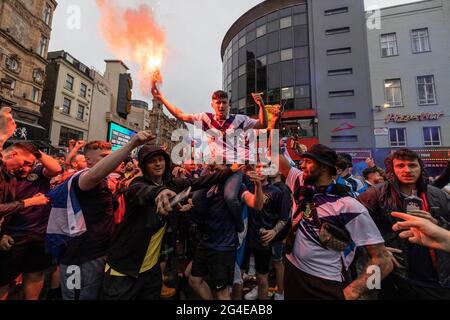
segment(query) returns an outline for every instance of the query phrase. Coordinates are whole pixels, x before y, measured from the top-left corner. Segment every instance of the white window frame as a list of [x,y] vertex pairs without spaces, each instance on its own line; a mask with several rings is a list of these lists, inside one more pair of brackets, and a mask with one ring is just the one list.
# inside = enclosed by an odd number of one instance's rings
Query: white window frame
[[281,50],[280,57],[280,61],[288,61],[293,59],[293,50],[294,49],[291,48],[287,49]]
[[[429,32],[428,28],[421,28],[419,29],[415,29],[411,30],[411,40],[412,52],[416,54],[419,53],[430,52],[431,50]],[[421,32],[425,32],[422,35]],[[422,39],[423,41],[425,43],[422,43]]]
[[286,16],[288,17],[284,17],[280,19],[280,29],[284,29],[287,28],[292,27],[292,16]]
[[[398,56],[398,45],[397,34],[395,33],[389,33],[385,34],[381,34],[380,38],[381,56],[382,58],[394,56]],[[395,39],[393,40],[385,40],[382,38],[386,37],[388,37],[390,36],[394,36]],[[387,45],[386,49],[388,51],[386,55],[383,55],[383,51],[384,47],[383,46],[384,44]],[[393,49],[393,53],[391,54],[389,54],[389,50],[392,49]]]
[[[78,106],[76,119],[79,120],[84,121],[84,114],[86,110],[86,106],[85,106],[81,104],[78,105]],[[83,112],[82,113],[81,118],[79,117],[80,109],[81,108],[83,108]]]
[[[79,96],[85,98],[87,97],[87,91],[88,89],[86,84],[82,83],[80,85],[80,89]],[[82,88],[84,87],[85,88],[84,95],[83,94]]]
[[[436,105],[437,103],[437,96],[434,75],[427,75],[423,76],[417,76],[416,79],[416,84],[418,101],[418,105],[421,106],[432,105]],[[428,96],[428,93],[427,86],[431,86],[432,87],[433,95],[433,99],[431,102],[431,97]],[[421,100],[420,93],[420,87],[418,86],[424,86],[425,98]],[[426,82],[422,84],[418,82],[420,78],[423,78]],[[428,83],[426,80],[427,77],[431,77],[432,82]]]
[[41,57],[45,57],[45,55],[48,43],[48,38],[43,35],[41,35],[41,38],[39,44],[39,50],[38,52]]
[[263,24],[265,25],[263,25],[259,27],[257,27],[256,32],[256,38],[258,38],[264,36],[267,32],[267,25]]
[[[443,146],[442,145],[442,139],[441,132],[441,128],[437,126],[432,126],[434,127],[423,127],[422,134],[423,132],[423,136],[424,146],[429,147]],[[437,141],[433,141],[432,129],[437,129],[438,131],[439,140]],[[426,141],[425,138],[425,130],[428,129],[429,131],[431,141]],[[438,142],[438,144],[435,144],[435,142]]]
[[43,17],[43,21],[44,21],[46,25],[50,25],[52,13],[52,7],[47,3],[46,3],[44,8]]
[[[385,101],[385,105],[389,105],[389,107],[402,107],[404,106],[403,101],[403,96],[401,79],[399,78],[397,79],[388,79],[384,80],[384,87]],[[400,101],[395,101],[395,95],[392,90],[389,89],[399,89],[400,91]],[[386,87],[386,84],[391,81],[391,82],[396,81],[398,81],[399,86],[392,86]]]
[[[62,113],[66,115],[70,115],[72,103],[72,100],[68,99],[69,98],[64,98],[63,101],[62,110],[61,108],[61,113]],[[68,112],[63,111],[65,110],[65,104],[64,104],[66,100],[69,101],[69,105]]]
[[36,103],[39,103],[40,94],[40,90],[34,87],[32,87],[32,101]]
[[[390,146],[393,147],[400,147],[398,148],[406,147],[407,145],[407,135],[406,128],[390,128],[389,131],[389,136]],[[405,139],[404,142],[404,144],[400,144],[398,136],[398,130],[403,130]],[[396,130],[396,140],[394,143],[391,139],[391,130]],[[395,144],[397,145],[394,145]]]
[[[71,91],[73,91],[75,79],[72,75],[68,74],[66,76],[65,88]],[[68,78],[72,78],[72,82],[70,87],[69,85]]]

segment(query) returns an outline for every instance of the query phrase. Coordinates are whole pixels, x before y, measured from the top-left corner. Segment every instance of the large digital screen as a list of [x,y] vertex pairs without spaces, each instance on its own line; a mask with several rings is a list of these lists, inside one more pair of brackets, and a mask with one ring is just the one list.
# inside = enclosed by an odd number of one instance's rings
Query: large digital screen
[[111,142],[112,146],[112,151],[116,151],[117,150],[129,142],[134,135],[136,135],[136,132],[122,126],[113,122],[110,122],[109,126],[108,135],[108,142]]

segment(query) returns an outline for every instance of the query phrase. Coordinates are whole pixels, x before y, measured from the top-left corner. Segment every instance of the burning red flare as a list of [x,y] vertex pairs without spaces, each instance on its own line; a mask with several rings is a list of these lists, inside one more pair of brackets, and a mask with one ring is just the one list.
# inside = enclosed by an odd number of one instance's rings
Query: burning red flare
[[147,95],[151,86],[155,83],[154,79],[156,70],[158,75],[158,83],[162,82],[159,73],[164,57],[166,44],[165,35],[163,30],[156,22],[153,16],[151,8],[146,5],[142,5],[135,9],[124,9],[115,4],[116,0],[96,0],[101,13],[100,27],[102,35],[113,52],[121,59],[138,63],[140,70],[138,77],[142,94]]

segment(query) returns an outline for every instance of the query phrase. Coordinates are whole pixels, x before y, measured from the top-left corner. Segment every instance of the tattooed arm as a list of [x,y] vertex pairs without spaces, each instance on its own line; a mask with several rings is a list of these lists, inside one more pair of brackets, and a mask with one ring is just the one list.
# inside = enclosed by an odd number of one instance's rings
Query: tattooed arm
[[367,283],[369,279],[374,273],[367,270],[371,266],[378,266],[380,269],[380,281],[390,274],[393,269],[393,264],[390,258],[388,252],[383,244],[378,244],[376,245],[370,245],[365,247],[370,257],[366,267],[359,277],[347,286],[344,290],[344,295],[346,300],[357,300],[365,293],[369,290]]

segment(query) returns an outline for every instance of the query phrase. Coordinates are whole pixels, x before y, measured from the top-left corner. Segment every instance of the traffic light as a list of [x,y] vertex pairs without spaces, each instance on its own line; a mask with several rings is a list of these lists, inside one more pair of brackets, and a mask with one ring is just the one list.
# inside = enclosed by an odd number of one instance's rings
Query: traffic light
[[120,74],[119,81],[118,95],[117,102],[117,112],[120,117],[127,119],[128,114],[131,112],[131,108],[132,92],[133,84],[132,79],[130,74]]

